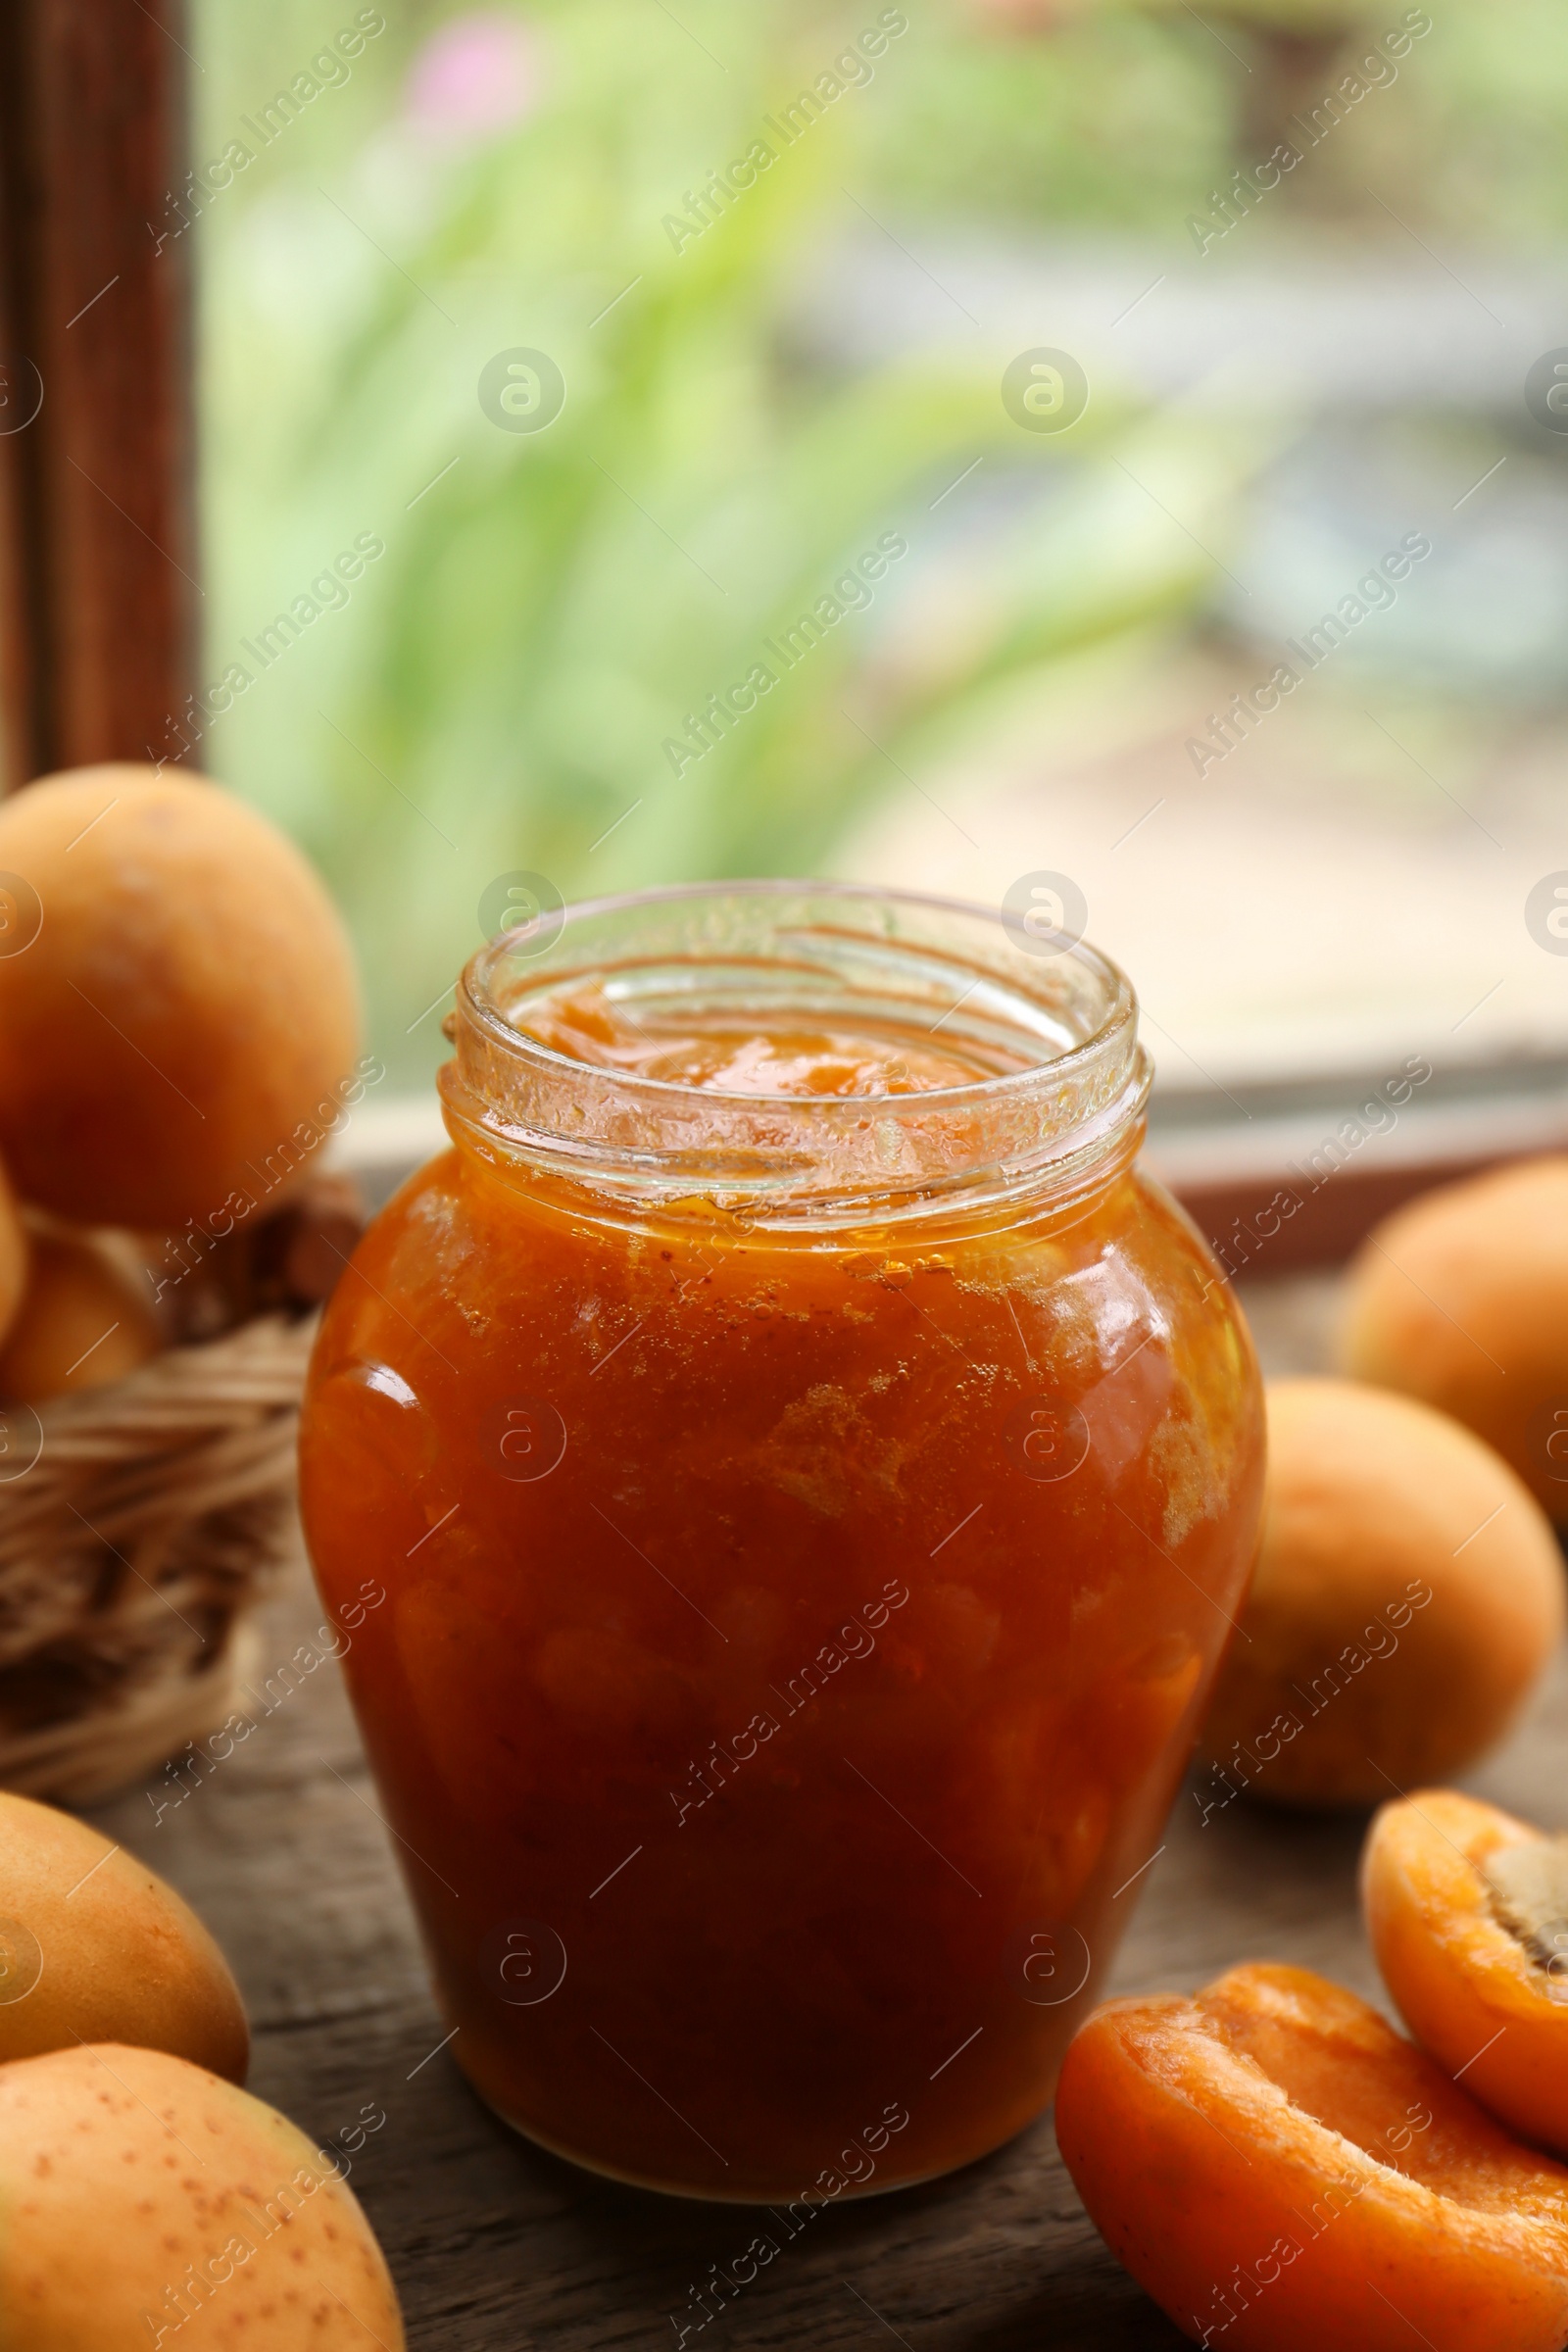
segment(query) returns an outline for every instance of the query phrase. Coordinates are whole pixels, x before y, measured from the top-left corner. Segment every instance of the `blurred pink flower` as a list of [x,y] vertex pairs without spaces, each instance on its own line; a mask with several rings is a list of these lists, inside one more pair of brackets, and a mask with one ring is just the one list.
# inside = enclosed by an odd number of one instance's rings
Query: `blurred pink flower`
[[442,139],[465,142],[503,130],[525,117],[536,103],[540,74],[539,45],[530,26],[518,13],[500,8],[472,10],[455,17],[436,30],[416,53],[410,70],[405,100],[409,117],[420,128]]

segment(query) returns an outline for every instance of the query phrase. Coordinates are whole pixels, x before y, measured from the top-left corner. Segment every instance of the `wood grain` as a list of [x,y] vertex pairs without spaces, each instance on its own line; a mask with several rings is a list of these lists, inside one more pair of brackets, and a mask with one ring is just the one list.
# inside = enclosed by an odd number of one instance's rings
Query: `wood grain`
[[[323,2141],[353,2126],[365,2107],[387,2118],[353,2161],[352,2179],[380,2235],[402,2289],[414,2352],[590,2352],[590,2347],[675,2345],[690,2288],[742,2251],[765,2216],[621,2190],[538,2152],[493,2121],[457,2072],[425,1985],[408,1904],[335,1667],[325,1663],[261,1721],[254,1736],[155,1827],[156,1792],[125,1797],[93,1818],[173,1880],[212,1924],[239,1973],[258,2033],[252,2086]],[[1166,2352],[1184,2340],[1117,2268],[1086,2220],[1044,2119],[992,2158],[937,2184],[824,2212],[689,2345],[738,2352],[868,2352],[892,2340],[932,2352]],[[1378,1989],[1356,1914],[1354,1877],[1362,1821],[1293,1817],[1240,1802],[1200,1823],[1190,1789],[1180,1799],[1114,1973],[1116,1989],[1195,1985],[1244,1956],[1300,1960],[1377,1998]],[[1470,1786],[1552,1828],[1568,1827],[1568,1676],[1559,1670],[1530,1724]],[[1319,1368],[1335,1304],[1332,1281],[1301,1277],[1253,1288],[1247,1300],[1270,1371]],[[302,1581],[270,1617],[267,1659],[279,1666],[320,1622]]]
[[176,751],[170,725],[195,683],[197,586],[190,337],[190,234],[177,234],[186,150],[184,0],[6,0],[0,11],[0,706],[8,785],[59,766]]

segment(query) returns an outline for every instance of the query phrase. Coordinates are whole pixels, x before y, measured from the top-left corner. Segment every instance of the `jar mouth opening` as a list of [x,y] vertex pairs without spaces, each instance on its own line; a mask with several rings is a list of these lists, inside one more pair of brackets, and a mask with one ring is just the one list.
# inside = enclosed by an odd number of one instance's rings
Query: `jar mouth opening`
[[[471,958],[459,983],[455,1060],[441,1074],[449,1127],[492,1157],[536,1158],[598,1186],[673,1198],[737,1194],[781,1210],[788,1200],[851,1205],[929,1197],[1103,1153],[1140,1115],[1150,1083],[1132,987],[1119,967],[1069,931],[970,902],[851,884],[771,879],[664,888],[552,906],[545,886],[519,891],[529,918],[493,938]],[[750,1091],[581,1058],[529,1033],[551,1004],[585,989],[641,1036],[675,1026],[738,1036],[783,1028],[856,1031],[975,1075],[854,1093]]]

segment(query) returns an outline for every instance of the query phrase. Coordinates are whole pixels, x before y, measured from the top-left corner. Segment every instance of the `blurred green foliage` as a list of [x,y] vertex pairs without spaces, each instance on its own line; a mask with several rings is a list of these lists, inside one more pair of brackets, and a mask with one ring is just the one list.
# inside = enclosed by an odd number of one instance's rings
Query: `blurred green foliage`
[[[1081,6],[1048,38],[1024,39],[973,7],[911,10],[909,28],[701,236],[672,235],[665,220],[882,12],[871,0],[823,9],[762,0],[534,0],[530,8],[462,15],[418,1],[395,12],[210,205],[202,224],[210,678],[236,662],[256,674],[208,738],[206,763],[271,809],[316,855],[350,914],[368,970],[378,1046],[399,1072],[425,1068],[439,1044],[432,1002],[478,940],[477,902],[499,872],[540,870],[567,896],[723,872],[810,870],[873,793],[908,789],[935,751],[965,741],[1011,680],[1067,650],[1192,605],[1210,562],[1128,481],[1128,467],[1177,514],[1222,518],[1269,436],[1200,403],[1145,418],[1104,383],[1071,435],[1022,433],[998,395],[1007,350],[956,308],[950,347],[854,373],[804,354],[792,323],[848,233],[901,240],[906,222],[983,219],[1017,231],[1140,232],[1147,251],[1173,247],[1258,110],[1257,80],[1299,57],[1259,14]],[[1568,32],[1540,0],[1472,4],[1380,105],[1389,154],[1443,127],[1471,226],[1563,208]],[[216,154],[361,11],[209,0],[198,10],[198,155]],[[880,534],[895,531],[910,553],[701,759],[669,754],[708,695],[732,685]],[[477,398],[485,363],[518,346],[546,351],[565,377],[565,408],[543,432],[503,431]],[[384,543],[343,605],[310,596],[309,584],[360,533]],[[326,606],[265,669],[243,648],[298,597]],[[1544,136],[1504,159],[1494,126],[1522,119]],[[1528,58],[1495,31],[1506,18],[1536,46]]]

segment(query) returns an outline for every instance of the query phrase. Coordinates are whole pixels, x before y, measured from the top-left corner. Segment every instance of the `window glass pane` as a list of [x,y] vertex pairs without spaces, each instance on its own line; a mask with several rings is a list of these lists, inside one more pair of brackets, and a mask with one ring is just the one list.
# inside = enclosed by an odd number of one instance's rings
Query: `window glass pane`
[[1269,1076],[1560,1054],[1568,1040],[1568,837],[1563,824],[1568,387],[1560,247],[1568,197],[1568,20],[1534,0],[1364,14],[1328,0],[1236,0],[1220,9],[1004,0],[807,11],[772,0],[535,0],[528,8],[199,5],[198,184],[182,200],[201,245],[211,767],[278,814],[321,862],[357,927],[381,1054],[408,1085],[438,1058],[445,987],[487,924],[545,885],[567,897],[726,872],[832,872],[998,900],[1013,885],[1059,891],[1139,981],[1164,1087],[1201,1091]]

